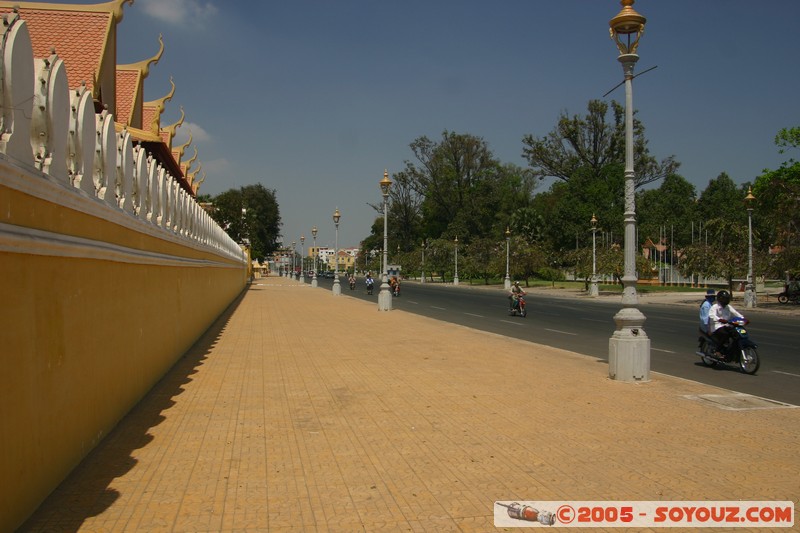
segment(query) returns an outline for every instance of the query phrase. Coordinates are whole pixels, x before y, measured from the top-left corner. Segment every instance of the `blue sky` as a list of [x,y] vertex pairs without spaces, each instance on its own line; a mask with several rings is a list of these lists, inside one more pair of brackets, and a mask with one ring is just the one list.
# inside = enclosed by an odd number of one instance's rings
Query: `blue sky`
[[[524,166],[521,138],[526,134],[547,135],[562,111],[584,114],[588,100],[601,97],[623,78],[615,46],[608,35],[608,21],[621,10],[617,0],[406,0],[402,2],[367,0],[134,0],[118,29],[118,62],[140,61],[158,51],[158,35],[163,32],[166,49],[160,62],[151,68],[145,87],[146,101],[166,95],[172,76],[178,89],[162,118],[162,125],[176,121],[183,105],[187,119],[175,142],[182,143],[191,128],[207,178],[200,192],[212,194],[258,182],[277,191],[286,242],[296,241],[317,224],[319,245],[333,245],[334,231],[331,215],[338,206],[341,212],[339,246],[356,246],[367,234],[376,214],[367,204],[381,201],[378,184],[385,168],[396,173],[413,157],[408,145],[419,135],[437,139],[444,129],[483,137],[500,160]],[[755,2],[751,0],[638,0],[634,7],[649,20],[640,45],[637,73],[653,66],[659,67],[634,81],[634,105],[645,126],[651,152],[659,159],[673,154],[682,164],[679,172],[700,190],[723,170],[738,183],[752,180],[765,168],[776,168],[789,156],[779,154],[772,141],[779,128],[800,125],[798,53],[800,49],[800,1]],[[622,87],[606,99],[625,100]]]

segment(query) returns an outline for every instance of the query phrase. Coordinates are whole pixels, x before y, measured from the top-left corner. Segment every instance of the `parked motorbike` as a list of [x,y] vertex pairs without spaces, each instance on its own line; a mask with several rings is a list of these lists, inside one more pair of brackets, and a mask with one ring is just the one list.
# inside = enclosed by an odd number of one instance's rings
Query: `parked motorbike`
[[796,304],[800,303],[800,291],[784,291],[779,293],[777,297],[779,303],[784,304],[791,302]]
[[517,316],[526,317],[527,313],[526,309],[526,305],[523,293],[518,295],[514,298],[510,296],[509,299],[510,304],[509,309],[509,316]]
[[[706,366],[714,366],[730,364],[738,366],[742,372],[751,375],[756,373],[760,366],[760,362],[757,350],[757,345],[751,340],[745,326],[750,322],[745,318],[736,318],[730,320],[724,327],[729,329],[730,337],[724,346],[717,346],[712,337],[702,332],[699,338],[699,350],[695,352]],[[715,352],[721,352],[722,358],[716,357]]]

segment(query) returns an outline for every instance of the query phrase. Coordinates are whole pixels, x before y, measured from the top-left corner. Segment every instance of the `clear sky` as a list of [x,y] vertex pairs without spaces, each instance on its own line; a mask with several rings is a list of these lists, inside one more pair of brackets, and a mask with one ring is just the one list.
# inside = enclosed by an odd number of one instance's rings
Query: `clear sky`
[[[319,227],[317,244],[334,246],[333,211],[341,209],[339,246],[356,246],[367,234],[376,214],[366,202],[379,203],[382,171],[397,172],[413,157],[408,145],[422,134],[437,140],[444,130],[481,136],[501,161],[524,166],[522,138],[525,134],[543,136],[552,130],[561,111],[584,114],[588,100],[598,98],[623,79],[617,49],[608,34],[608,21],[621,10],[618,0],[143,0],[134,0],[118,29],[118,62],[127,64],[156,54],[160,32],[167,47],[160,62],[152,67],[145,86],[145,100],[160,98],[170,90],[170,76],[178,87],[162,118],[162,126],[177,121],[183,105],[187,118],[174,143],[182,144],[191,128],[207,178],[199,192],[215,195],[229,189],[259,182],[277,192],[286,243],[305,235],[309,246],[313,224]],[[737,183],[753,180],[764,168],[776,168],[789,156],[779,154],[772,141],[779,128],[800,125],[800,30],[800,0],[637,0],[634,8],[649,20],[640,44],[637,71],[659,67],[634,81],[633,104],[645,126],[651,152],[659,159],[673,154],[682,164],[679,172],[702,192],[709,181],[725,170]],[[624,101],[624,89],[620,88],[606,98]]]

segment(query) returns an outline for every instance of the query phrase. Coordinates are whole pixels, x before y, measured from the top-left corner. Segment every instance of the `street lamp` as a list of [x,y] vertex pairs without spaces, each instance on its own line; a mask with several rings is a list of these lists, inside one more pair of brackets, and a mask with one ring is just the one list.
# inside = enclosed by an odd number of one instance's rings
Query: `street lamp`
[[511,281],[509,273],[510,246],[510,239],[511,233],[508,226],[504,233],[506,240],[507,247],[506,254],[506,273],[504,283],[504,290],[510,290],[511,285]]
[[289,277],[294,278],[296,270],[295,262],[296,256],[296,241],[292,241],[292,270]]
[[592,258],[593,262],[591,283],[590,288],[590,297],[596,297],[599,295],[598,284],[596,273],[596,233],[598,230],[597,225],[598,221],[593,213],[592,217],[590,222],[591,222],[593,238],[592,245],[593,243],[592,254],[593,252]]
[[313,226],[311,230],[313,238],[313,249],[312,253],[313,257],[313,263],[312,280],[311,284],[315,289],[318,285],[317,274],[317,262],[318,250],[316,246],[316,239],[318,231],[317,227]]
[[459,284],[458,273],[458,240],[457,235],[454,240],[455,250],[455,261],[454,278],[453,285],[456,286]]
[[748,213],[748,270],[747,281],[745,289],[744,300],[746,308],[753,308],[757,307],[756,294],[753,283],[754,279],[753,274],[753,256],[752,233],[752,220],[753,202],[755,198],[752,194],[752,189],[748,186],[748,193],[745,199],[746,208]]
[[392,311],[392,297],[388,283],[388,257],[387,253],[388,247],[388,198],[390,189],[392,182],[388,176],[388,171],[385,170],[383,178],[379,183],[383,198],[384,233],[383,238],[383,268],[381,288],[378,297],[378,311]]
[[300,271],[300,281],[305,284],[305,276],[304,269],[305,271],[304,256],[304,243],[305,239],[304,234],[301,234],[300,240],[301,244],[301,257],[300,262],[301,266]]
[[337,296],[341,294],[341,288],[338,275],[338,228],[341,215],[337,207],[332,217],[336,228],[335,233],[335,239],[334,260],[335,264],[334,277],[334,282],[332,290],[333,295]]
[[635,269],[636,239],[635,194],[635,180],[633,150],[633,120],[632,83],[634,67],[639,58],[636,52],[640,38],[644,30],[646,19],[632,8],[635,0],[621,0],[622,10],[609,22],[611,39],[614,39],[620,54],[617,59],[623,66],[625,90],[625,161],[624,266],[622,303],[624,307],[614,317],[616,329],[609,342],[609,376],[615,380],[636,382],[649,380],[650,358],[650,341],[643,328],[646,318],[637,307],[638,299],[636,289],[637,277]]

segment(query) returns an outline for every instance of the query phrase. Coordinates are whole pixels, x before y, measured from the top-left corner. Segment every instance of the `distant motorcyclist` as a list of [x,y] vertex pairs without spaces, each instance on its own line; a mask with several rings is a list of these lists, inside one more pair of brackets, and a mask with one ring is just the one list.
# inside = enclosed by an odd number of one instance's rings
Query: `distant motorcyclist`
[[519,298],[527,293],[520,287],[519,281],[515,281],[510,291],[509,298],[511,302],[511,309],[519,309]]
[[724,326],[733,318],[744,318],[730,303],[731,297],[729,292],[725,290],[720,290],[716,296],[716,302],[709,308],[708,325],[708,331],[717,348],[716,357],[722,357],[721,349],[725,346],[731,335],[729,330]]
[[373,288],[374,284],[374,280],[371,275],[371,273],[368,273],[365,280],[366,285],[368,292],[372,293],[371,292]]

